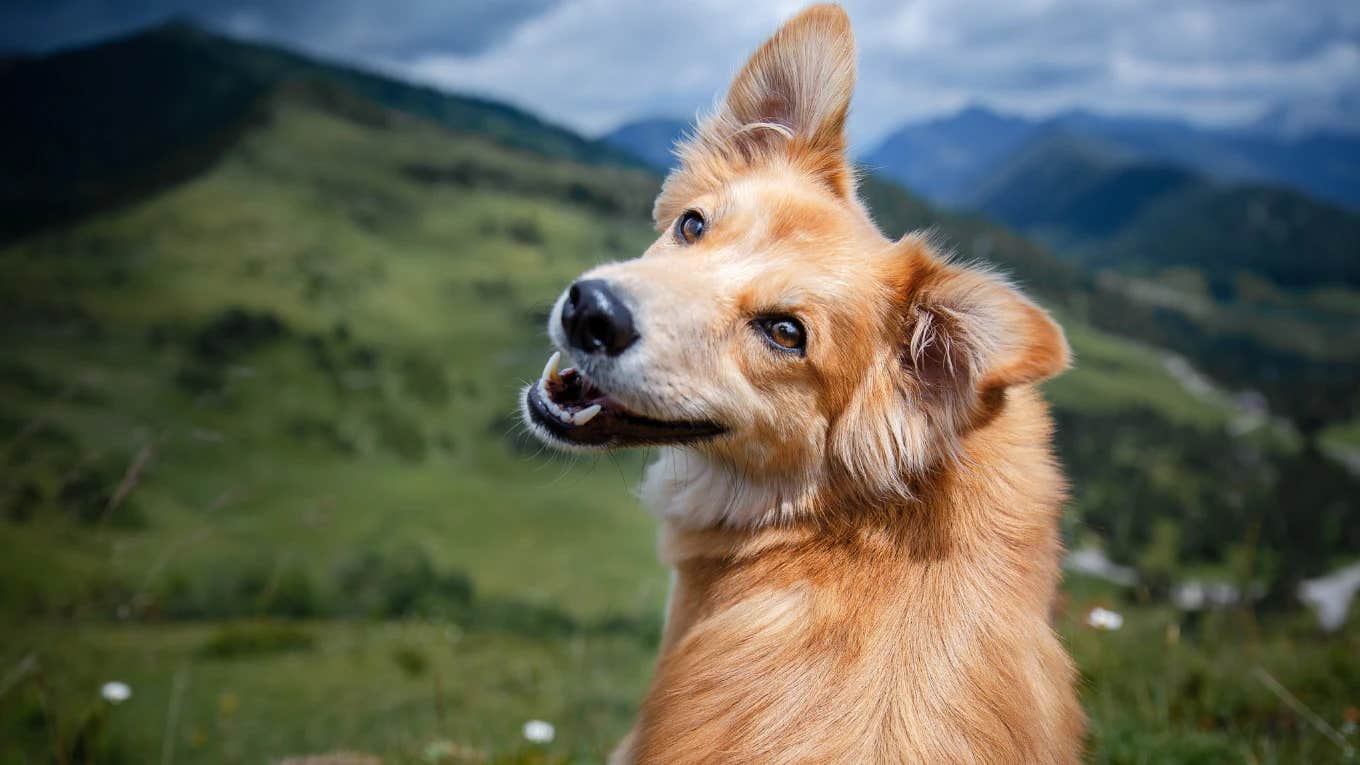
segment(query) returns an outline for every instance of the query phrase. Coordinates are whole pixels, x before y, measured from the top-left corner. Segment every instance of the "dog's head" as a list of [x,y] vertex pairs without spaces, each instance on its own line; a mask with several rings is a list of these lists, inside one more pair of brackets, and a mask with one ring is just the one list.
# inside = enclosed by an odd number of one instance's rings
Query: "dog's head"
[[1064,368],[1069,354],[1062,333],[1047,315],[999,278],[939,259],[920,236],[890,242],[877,230],[856,197],[854,172],[845,155],[844,127],[854,80],[853,43],[848,19],[837,6],[815,6],[794,17],[757,51],[737,76],[720,108],[678,150],[683,164],[669,175],[653,210],[660,236],[640,258],[587,271],[559,298],[548,322],[550,337],[576,367],[559,371],[557,353],[522,399],[526,423],[547,444],[580,449],[670,445],[648,479],[648,492],[663,506],[685,492],[692,523],[751,522],[814,510],[828,487],[852,487],[864,494],[906,494],[914,477],[957,455],[961,436],[1004,405],[1006,388],[1041,381]]

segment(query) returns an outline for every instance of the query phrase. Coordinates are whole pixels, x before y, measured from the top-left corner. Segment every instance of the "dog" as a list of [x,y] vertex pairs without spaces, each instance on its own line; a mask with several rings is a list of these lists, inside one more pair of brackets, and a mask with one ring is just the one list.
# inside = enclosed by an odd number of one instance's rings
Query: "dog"
[[1085,722],[1074,688],[1075,671],[1049,620],[1060,574],[1058,518],[1067,488],[1051,449],[1051,420],[1035,385],[1067,368],[1070,356],[1064,334],[1050,316],[996,274],[943,258],[924,235],[886,239],[858,199],[844,131],[855,76],[854,45],[848,17],[839,7],[819,4],[792,18],[748,60],[721,103],[677,149],[680,164],[666,179],[653,209],[659,237],[638,259],[590,269],[556,301],[547,326],[558,351],[521,399],[524,420],[542,442],[573,451],[658,446],[659,458],[646,470],[641,495],[660,520],[659,555],[673,570],[654,681],[612,763],[1071,763],[1081,760]]

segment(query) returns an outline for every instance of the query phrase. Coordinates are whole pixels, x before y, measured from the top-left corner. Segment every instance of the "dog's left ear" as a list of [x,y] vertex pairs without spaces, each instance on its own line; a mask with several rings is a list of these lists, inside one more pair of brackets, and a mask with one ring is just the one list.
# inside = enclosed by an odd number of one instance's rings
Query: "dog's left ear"
[[855,79],[854,42],[848,15],[836,5],[814,5],[788,21],[754,53],[733,80],[721,108],[700,127],[699,136],[706,150],[721,146],[724,152],[751,162],[783,154],[816,175],[837,193],[847,197],[853,191],[851,170],[845,159],[846,140],[844,130]]
[[1070,351],[1063,332],[1047,313],[996,274],[939,260],[918,242],[905,241],[896,246],[908,248],[912,274],[903,307],[905,335],[901,357],[920,395],[954,413],[955,426],[967,426],[967,421],[997,404],[1006,388],[1037,383],[1059,374],[1070,364]]

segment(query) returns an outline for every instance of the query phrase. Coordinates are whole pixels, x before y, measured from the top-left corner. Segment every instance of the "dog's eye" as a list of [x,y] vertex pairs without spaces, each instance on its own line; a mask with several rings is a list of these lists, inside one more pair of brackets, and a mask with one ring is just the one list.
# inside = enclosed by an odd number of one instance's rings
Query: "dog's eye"
[[782,351],[802,354],[806,345],[806,333],[804,327],[796,318],[785,316],[764,317],[756,321],[756,326],[773,346]]
[[703,236],[706,226],[702,214],[696,210],[686,210],[677,220],[675,227],[676,239],[685,244],[694,244]]

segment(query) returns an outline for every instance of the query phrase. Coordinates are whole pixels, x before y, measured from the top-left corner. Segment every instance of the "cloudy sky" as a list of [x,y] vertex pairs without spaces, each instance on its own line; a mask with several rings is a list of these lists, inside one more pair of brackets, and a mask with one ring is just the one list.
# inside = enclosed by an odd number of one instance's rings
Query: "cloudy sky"
[[[855,24],[862,61],[851,127],[854,143],[864,147],[903,121],[952,111],[972,102],[1035,115],[1076,107],[1112,112],[1175,116],[1211,124],[1245,123],[1283,103],[1296,118],[1360,126],[1360,0],[852,0],[844,3]],[[365,64],[444,88],[501,98],[593,135],[635,117],[655,114],[688,117],[712,104],[749,51],[804,2],[760,0],[278,0],[0,0],[0,49],[40,51],[87,41],[176,16],[191,18],[237,35],[274,41]]]

